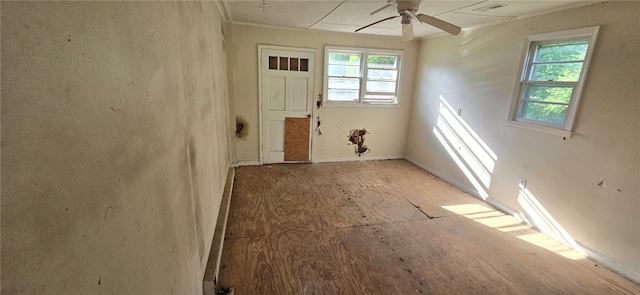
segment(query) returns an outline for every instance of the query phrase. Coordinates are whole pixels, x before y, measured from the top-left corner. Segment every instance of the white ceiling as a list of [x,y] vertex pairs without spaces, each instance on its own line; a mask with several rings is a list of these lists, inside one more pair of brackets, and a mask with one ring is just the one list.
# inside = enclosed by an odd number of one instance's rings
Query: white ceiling
[[[386,0],[347,0],[343,1],[321,0],[222,0],[228,17],[233,23],[242,23],[309,30],[315,30],[352,33],[358,28],[386,17],[397,15],[397,11],[394,5],[383,10],[372,16],[369,13],[387,4]],[[501,1],[495,0],[422,0],[418,12],[436,17],[466,29],[490,23],[521,17],[525,17],[578,6],[601,2],[601,0],[568,0],[558,1],[540,0],[536,1],[514,0]],[[370,27],[354,34],[361,34],[391,36],[402,36],[400,19],[396,18]],[[442,34],[443,32],[431,26],[414,24],[414,33],[417,38],[424,38]],[[483,11],[477,10],[498,4],[504,7]]]

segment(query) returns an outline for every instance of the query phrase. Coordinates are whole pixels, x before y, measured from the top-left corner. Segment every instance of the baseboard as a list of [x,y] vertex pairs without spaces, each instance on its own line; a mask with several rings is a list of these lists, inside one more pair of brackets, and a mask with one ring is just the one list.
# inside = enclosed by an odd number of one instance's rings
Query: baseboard
[[[494,208],[504,213],[512,216],[522,222],[541,232],[540,230],[526,220],[516,211],[503,204],[496,200],[491,198],[483,199],[477,191],[420,162],[411,157],[405,156],[406,160],[443,180],[469,194],[485,202]],[[618,274],[636,283],[640,284],[640,274],[596,251],[590,248],[579,241],[575,241],[580,248],[581,249],[574,249],[579,252],[583,252],[590,259]],[[560,240],[553,239],[571,248],[573,247]],[[551,239],[553,237],[547,234]]]
[[594,250],[583,244],[579,242],[577,242],[578,245],[585,254],[592,260],[614,272],[640,285],[640,274],[632,270],[625,266],[620,264],[599,252]]
[[240,161],[235,163],[234,164],[233,162],[232,167],[249,166],[258,166],[262,164],[258,161]]
[[316,159],[314,162],[315,163],[340,162],[358,161],[377,160],[405,159],[403,158],[406,158],[402,155],[380,156],[373,156],[365,155],[360,157],[337,158]]
[[204,295],[212,295],[216,294],[215,289],[217,285],[217,280],[219,273],[220,263],[227,223],[232,192],[235,174],[235,170],[232,166],[228,171],[225,186],[219,211],[211,248],[203,280],[203,291]]

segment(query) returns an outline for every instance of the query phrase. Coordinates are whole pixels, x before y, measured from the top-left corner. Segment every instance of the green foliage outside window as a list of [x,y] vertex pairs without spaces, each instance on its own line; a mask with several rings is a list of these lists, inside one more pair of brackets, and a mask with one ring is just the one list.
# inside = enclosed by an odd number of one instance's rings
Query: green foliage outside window
[[578,42],[570,42],[558,44],[540,45],[537,46],[530,71],[528,77],[528,81],[533,82],[526,85],[524,96],[525,101],[520,111],[520,116],[525,118],[556,123],[561,123],[564,121],[573,90],[573,84],[563,85],[543,82],[575,82],[579,80],[581,73],[588,46],[588,41],[580,41]]

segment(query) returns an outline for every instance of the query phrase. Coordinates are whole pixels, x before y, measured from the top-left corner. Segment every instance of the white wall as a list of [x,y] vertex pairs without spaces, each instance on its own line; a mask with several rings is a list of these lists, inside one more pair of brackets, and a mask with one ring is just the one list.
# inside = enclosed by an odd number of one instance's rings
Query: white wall
[[[638,280],[640,271],[640,183],[637,179],[640,167],[640,102],[637,85],[640,80],[640,25],[640,2],[608,2],[471,30],[456,37],[444,37],[426,40],[421,43],[416,80],[415,100],[412,109],[407,144],[407,157],[458,184],[479,192],[486,191],[490,201],[496,201],[514,210],[534,224],[536,214],[526,208],[519,195],[518,181],[522,177],[528,180],[527,189],[548,213],[573,239],[605,255],[622,266],[618,269]],[[523,41],[526,35],[595,25],[602,25],[599,34],[577,117],[574,136],[565,140],[559,136],[508,126],[506,122],[521,61]],[[441,95],[455,110],[462,108],[461,119],[489,148],[470,148],[476,156],[491,160],[490,150],[495,152],[494,166],[486,175],[490,182],[482,183],[481,170],[475,171],[469,161],[462,159],[460,152],[479,140],[471,140],[462,145],[442,144],[433,130],[440,132],[447,143],[445,132],[436,124],[441,116]],[[471,172],[468,178],[444,146],[449,146]],[[470,135],[470,131],[461,131],[457,136]],[[606,187],[596,185],[604,179]],[[450,124],[464,126],[454,121]],[[477,180],[476,186],[470,179]]]
[[221,40],[220,16],[214,2],[10,2],[2,1],[2,155],[2,294],[202,294],[202,279],[230,161],[229,105],[224,66],[226,62]]
[[241,162],[259,162],[259,137],[258,44],[274,45],[317,49],[315,94],[322,93],[324,65],[324,45],[355,47],[393,49],[404,50],[404,61],[400,88],[399,105],[395,107],[324,107],[316,111],[314,116],[321,116],[323,136],[315,136],[315,161],[346,160],[355,160],[360,159],[354,152],[353,146],[347,146],[348,131],[357,128],[365,128],[371,132],[365,139],[365,143],[373,151],[362,158],[376,158],[395,157],[404,155],[410,103],[413,89],[413,78],[418,47],[418,42],[403,42],[398,38],[382,38],[323,32],[279,29],[235,24],[232,27],[233,44],[230,57],[233,58],[233,90],[236,114],[248,120],[249,133],[247,140],[237,140],[237,160]]

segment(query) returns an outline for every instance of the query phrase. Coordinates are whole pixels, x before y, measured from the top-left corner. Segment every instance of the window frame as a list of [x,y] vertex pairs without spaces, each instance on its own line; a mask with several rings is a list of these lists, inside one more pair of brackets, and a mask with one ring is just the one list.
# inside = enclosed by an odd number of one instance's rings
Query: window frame
[[[519,71],[520,75],[515,87],[508,120],[511,125],[565,136],[570,135],[574,127],[574,123],[590,63],[599,30],[599,26],[598,26],[538,34],[526,36],[521,60],[522,62]],[[539,45],[545,45],[563,43],[572,41],[584,41],[588,42],[587,50],[583,61],[580,76],[577,81],[573,82],[569,81],[536,81],[531,79],[535,56]],[[520,116],[523,104],[526,90],[528,85],[564,87],[568,86],[573,88],[570,99],[568,103],[564,121],[560,123],[529,119]]]
[[[330,46],[325,46],[323,84],[323,92],[324,90],[323,101],[326,106],[395,106],[399,103],[401,75],[402,69],[402,65],[404,58],[404,52],[401,50],[377,49],[350,47]],[[346,78],[353,79],[353,77],[335,76],[329,76],[328,67],[329,69],[329,54],[337,52],[350,53],[360,55],[360,60],[359,67],[360,75],[357,77],[359,85],[358,90],[358,99],[350,101],[330,100],[328,95],[329,91],[329,78]],[[396,68],[397,74],[395,81],[395,88],[393,100],[382,100],[378,101],[364,98],[368,95],[384,95],[384,93],[378,92],[366,92],[367,81],[379,81],[376,79],[369,79],[367,71],[379,69],[374,67],[368,67],[367,62],[370,55],[397,56]]]

